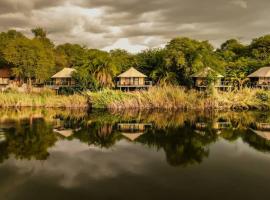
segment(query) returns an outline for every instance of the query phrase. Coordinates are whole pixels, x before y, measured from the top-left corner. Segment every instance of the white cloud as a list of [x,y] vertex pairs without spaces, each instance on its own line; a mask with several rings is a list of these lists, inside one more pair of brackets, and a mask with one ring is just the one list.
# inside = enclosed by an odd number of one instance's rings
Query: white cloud
[[108,46],[103,49],[104,50],[108,51],[114,49],[124,49],[130,51],[131,53],[135,53],[143,50],[148,48],[147,46],[141,45],[135,45],[135,44],[133,45],[131,44],[128,38],[123,38],[119,39],[114,43],[113,44]]
[[243,0],[234,0],[232,1],[231,2],[231,3],[244,9],[247,9],[248,8],[248,4],[247,1]]

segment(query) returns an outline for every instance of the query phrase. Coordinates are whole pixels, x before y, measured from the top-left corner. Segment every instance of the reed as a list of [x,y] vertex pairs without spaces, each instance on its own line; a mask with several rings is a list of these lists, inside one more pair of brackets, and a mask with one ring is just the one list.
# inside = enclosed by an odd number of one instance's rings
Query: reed
[[142,109],[147,110],[156,109],[173,110],[177,109],[188,110],[252,110],[268,110],[270,107],[270,91],[246,88],[242,90],[229,92],[220,92],[216,91],[211,93],[204,93],[193,90],[188,90],[180,87],[172,86],[165,86],[163,87],[155,87],[151,88],[147,91],[123,92],[115,90],[106,89],[98,92],[86,92],[85,94],[65,95],[56,95],[50,92],[38,93],[22,93],[14,92],[0,93],[0,107],[17,107],[15,108],[30,107],[57,108],[86,108],[90,106],[94,108],[105,108],[113,110],[136,109]]
[[252,109],[261,110],[265,110],[270,108],[270,92],[262,90],[246,88],[242,90],[227,92],[216,91],[210,94],[208,93],[203,93],[193,90],[187,90],[183,88],[174,86],[165,86],[163,87],[154,87],[146,91],[124,92],[106,89],[99,92],[88,92],[86,95],[90,97],[93,108],[106,108],[115,110],[126,109],[164,109],[169,110],[173,109],[196,110],[248,110]]
[[84,108],[88,106],[87,99],[87,98],[81,95],[70,95],[72,96],[57,95],[45,93],[37,94],[39,93],[29,93],[31,94],[25,93],[12,92],[8,92],[6,93],[0,93],[0,107],[14,107],[18,108],[25,107],[34,107],[55,108]]

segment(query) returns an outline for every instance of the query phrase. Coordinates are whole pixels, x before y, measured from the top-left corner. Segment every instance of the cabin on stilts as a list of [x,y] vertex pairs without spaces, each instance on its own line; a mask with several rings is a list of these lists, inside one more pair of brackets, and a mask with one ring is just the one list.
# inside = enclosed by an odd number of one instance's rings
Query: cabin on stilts
[[267,89],[268,91],[270,88],[270,67],[263,67],[249,75],[248,78],[249,78],[251,82],[251,86],[255,88]]
[[53,89],[58,90],[61,88],[71,88],[76,87],[76,83],[74,79],[73,80],[72,75],[76,70],[72,68],[65,68],[63,69],[51,77],[51,81],[47,82],[47,86]]
[[230,85],[228,81],[224,81],[224,76],[217,72],[211,68],[209,67],[207,67],[192,75],[191,76],[194,82],[194,87],[199,90],[202,91],[206,90],[209,85],[209,79],[212,77],[209,76],[215,76],[211,78],[213,78],[215,79],[213,83],[210,83],[217,89],[226,91],[231,90],[232,86]]
[[11,68],[3,67],[4,68],[0,68],[0,89],[4,89],[5,88],[11,83],[12,77],[12,72]]
[[134,68],[133,67],[121,74],[117,77],[117,82],[116,87],[121,90],[127,91],[141,89],[147,89],[151,87],[152,87],[152,82],[147,80],[148,78],[148,77]]

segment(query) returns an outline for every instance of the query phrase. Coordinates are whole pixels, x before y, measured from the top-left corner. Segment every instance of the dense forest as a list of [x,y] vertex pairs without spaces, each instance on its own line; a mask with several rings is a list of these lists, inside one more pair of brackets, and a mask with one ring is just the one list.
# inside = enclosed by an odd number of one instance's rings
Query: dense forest
[[24,79],[29,79],[34,78],[43,81],[49,80],[54,73],[65,67],[69,67],[77,69],[77,73],[73,75],[83,90],[87,88],[93,90],[105,87],[113,87],[114,83],[114,79],[117,75],[130,67],[134,67],[146,74],[153,80],[155,84],[163,85],[170,84],[189,86],[193,83],[190,75],[206,67],[210,67],[226,76],[227,79],[233,80],[241,86],[245,83],[247,75],[260,67],[270,64],[270,35],[263,36],[252,40],[250,44],[246,45],[235,39],[226,40],[217,50],[207,41],[200,41],[184,37],[175,38],[168,42],[164,48],[158,48],[148,49],[136,54],[132,54],[124,50],[116,49],[109,52],[89,48],[76,44],[65,43],[67,44],[56,45],[48,38],[45,30],[41,28],[32,29],[33,37],[29,38],[17,31],[13,30],[0,33],[0,67],[11,67],[13,73],[17,78]]

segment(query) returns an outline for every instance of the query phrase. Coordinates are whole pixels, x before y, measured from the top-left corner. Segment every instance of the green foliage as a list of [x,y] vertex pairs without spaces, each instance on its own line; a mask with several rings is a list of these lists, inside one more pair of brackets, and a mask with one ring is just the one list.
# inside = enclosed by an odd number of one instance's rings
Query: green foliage
[[38,40],[32,40],[25,38],[17,38],[9,43],[6,47],[3,52],[5,60],[14,67],[14,72],[17,77],[25,78],[30,79],[34,77],[40,80],[44,80],[48,79],[51,75],[53,71],[54,63],[53,51],[49,49],[45,48],[45,46]]
[[262,91],[258,91],[256,94],[256,98],[262,101],[267,102],[269,99],[269,93]]
[[38,27],[31,30],[34,36],[32,39],[26,37],[21,33],[14,30],[0,33],[0,67],[7,66],[13,69],[14,75],[21,80],[26,79],[35,78],[44,81],[49,80],[52,75],[58,71],[66,67],[76,68],[77,72],[74,77],[78,83],[80,90],[95,90],[114,87],[115,77],[120,73],[131,67],[135,67],[144,73],[158,85],[172,85],[191,86],[193,82],[190,76],[204,68],[209,67],[222,74],[239,88],[244,87],[247,83],[247,75],[261,67],[270,64],[270,35],[263,36],[255,39],[248,45],[241,44],[237,39],[230,39],[223,43],[219,49],[215,50],[213,46],[207,41],[200,41],[184,37],[173,38],[164,48],[158,48],[148,49],[136,54],[131,54],[125,50],[117,49],[107,52],[95,49],[89,49],[84,46],[68,43],[55,46],[51,40],[47,37],[47,31]]

